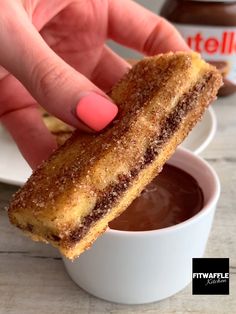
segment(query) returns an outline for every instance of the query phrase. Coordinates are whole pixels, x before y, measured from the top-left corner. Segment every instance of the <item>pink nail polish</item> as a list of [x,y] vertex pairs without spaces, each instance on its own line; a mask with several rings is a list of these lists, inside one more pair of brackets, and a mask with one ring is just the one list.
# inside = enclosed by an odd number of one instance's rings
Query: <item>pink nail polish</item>
[[83,97],[82,97],[76,107],[75,111],[78,118],[86,125],[95,131],[99,131],[106,127],[115,117],[118,111],[118,109],[116,105],[104,97],[103,97],[95,93],[91,93]]

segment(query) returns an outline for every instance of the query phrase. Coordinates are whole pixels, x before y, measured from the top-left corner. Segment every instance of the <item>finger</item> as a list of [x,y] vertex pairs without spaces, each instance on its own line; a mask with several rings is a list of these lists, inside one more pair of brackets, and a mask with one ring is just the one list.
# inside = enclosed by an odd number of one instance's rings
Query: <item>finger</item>
[[41,116],[37,107],[35,106],[29,106],[31,107],[21,108],[22,109],[7,112],[1,117],[1,121],[6,128],[9,132],[16,143],[23,156],[28,162],[32,169],[35,169],[42,161],[47,159],[55,149],[57,146],[55,138],[51,134],[46,127],[42,120]]
[[117,113],[117,107],[108,99],[106,95],[84,76],[76,71],[55,54],[47,45],[34,27],[30,22],[26,14],[15,11],[15,19],[10,19],[4,26],[6,31],[0,32],[0,38],[1,42],[0,51],[0,63],[9,71],[20,80],[37,101],[51,113],[67,123],[72,125],[77,128],[81,127],[81,123],[96,131],[100,131],[111,122]]
[[118,82],[124,74],[128,71],[130,67],[129,63],[120,57],[109,48],[105,45],[104,48],[97,66],[96,66],[91,77],[91,81],[100,88],[104,91],[106,92],[110,91],[110,90],[114,84]]
[[189,50],[189,48],[177,30],[168,22],[166,20],[146,9],[134,2],[129,0],[110,0],[109,12],[108,35],[111,38],[121,44],[137,50],[148,55],[153,55],[162,52],[186,50]]
[[30,6],[30,10],[27,10],[27,7],[24,8],[28,11],[28,15],[31,12],[33,12],[32,19],[34,26],[38,29],[36,30],[41,30],[45,25],[45,24],[53,18],[72,2],[72,0],[57,0],[56,2],[56,6],[54,1],[42,0],[38,0],[40,1],[34,1]]

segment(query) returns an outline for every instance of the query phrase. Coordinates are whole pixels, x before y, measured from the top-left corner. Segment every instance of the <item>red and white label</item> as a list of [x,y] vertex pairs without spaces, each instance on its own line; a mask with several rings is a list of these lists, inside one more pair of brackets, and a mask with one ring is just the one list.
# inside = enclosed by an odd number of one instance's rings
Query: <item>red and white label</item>
[[175,24],[176,27],[185,39],[191,49],[201,54],[204,59],[208,61],[222,61],[227,63],[228,67],[226,78],[233,83],[236,84],[236,27],[214,27],[191,25]]

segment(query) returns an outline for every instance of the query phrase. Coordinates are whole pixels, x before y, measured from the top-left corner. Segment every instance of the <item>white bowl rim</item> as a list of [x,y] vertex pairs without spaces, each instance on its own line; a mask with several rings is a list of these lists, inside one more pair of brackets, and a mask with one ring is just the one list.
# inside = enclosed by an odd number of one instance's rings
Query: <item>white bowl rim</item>
[[[179,229],[184,228],[197,221],[213,210],[216,205],[220,195],[220,182],[217,174],[213,168],[203,158],[199,156],[187,149],[182,147],[177,147],[176,153],[182,154],[187,158],[191,158],[191,159],[202,163],[203,167],[207,168],[210,173],[214,183],[214,189],[210,192],[210,196],[208,201],[199,212],[190,218],[182,222],[172,226],[164,228],[154,230],[142,231],[129,231],[119,230],[108,228],[104,234],[105,235],[122,237],[123,236],[130,236],[134,237],[145,236],[151,236],[159,234],[160,235],[169,232],[175,231]],[[204,195],[204,190],[203,193]]]
[[194,150],[192,152],[197,155],[198,155],[204,151],[209,145],[212,141],[216,133],[217,127],[217,120],[216,115],[212,106],[209,106],[208,109],[209,116],[210,120],[211,126],[209,133],[206,138],[200,146],[199,146]]

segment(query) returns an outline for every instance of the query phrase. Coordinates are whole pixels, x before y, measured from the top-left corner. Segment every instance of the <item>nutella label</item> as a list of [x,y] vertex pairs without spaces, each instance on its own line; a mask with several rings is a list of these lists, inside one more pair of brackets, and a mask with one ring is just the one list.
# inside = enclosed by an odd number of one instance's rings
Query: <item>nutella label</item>
[[230,83],[236,84],[236,27],[213,27],[193,25],[185,25],[176,23],[175,25],[176,27],[185,39],[191,49],[201,54],[204,59],[211,62],[218,67],[221,72],[226,80],[232,82]]

